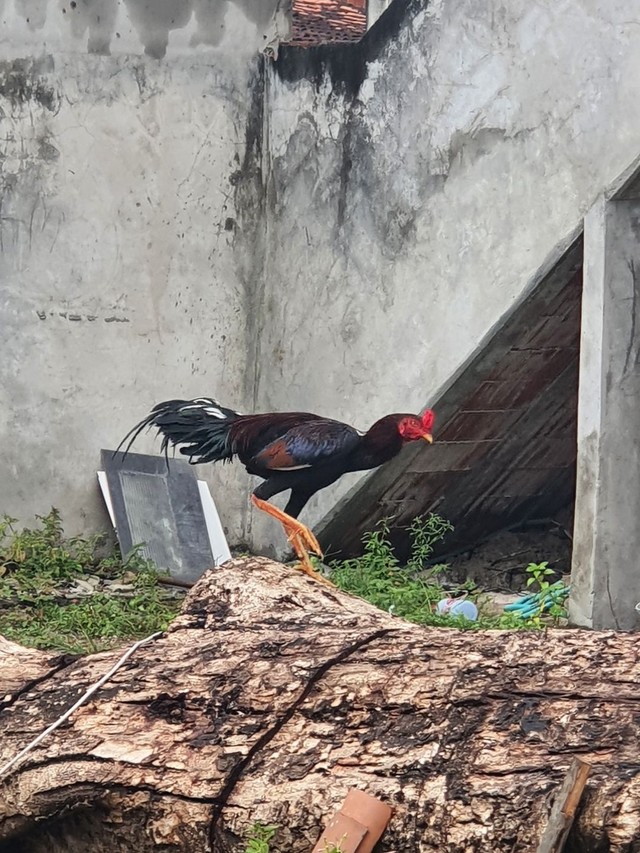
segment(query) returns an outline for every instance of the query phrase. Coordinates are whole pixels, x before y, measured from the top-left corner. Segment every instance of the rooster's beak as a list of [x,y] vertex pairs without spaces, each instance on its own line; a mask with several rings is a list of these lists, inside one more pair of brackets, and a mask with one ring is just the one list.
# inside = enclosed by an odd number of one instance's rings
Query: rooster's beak
[[433,443],[433,438],[431,434],[430,434],[427,433],[422,435],[422,438],[426,441],[431,444]]

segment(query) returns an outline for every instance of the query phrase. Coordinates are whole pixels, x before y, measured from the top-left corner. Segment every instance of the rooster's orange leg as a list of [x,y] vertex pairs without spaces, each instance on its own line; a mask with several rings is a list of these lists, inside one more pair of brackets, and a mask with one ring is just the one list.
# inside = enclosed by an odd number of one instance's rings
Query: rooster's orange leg
[[323,557],[322,549],[313,533],[302,523],[270,503],[252,495],[251,500],[256,507],[280,521],[284,528],[290,542],[293,536],[294,534],[300,538],[300,542],[319,557]]
[[275,506],[252,495],[251,500],[256,507],[280,521],[291,544],[300,562],[299,569],[309,576],[319,581],[334,586],[330,582],[314,569],[311,563],[307,549],[322,557],[323,552],[313,533],[303,524]]

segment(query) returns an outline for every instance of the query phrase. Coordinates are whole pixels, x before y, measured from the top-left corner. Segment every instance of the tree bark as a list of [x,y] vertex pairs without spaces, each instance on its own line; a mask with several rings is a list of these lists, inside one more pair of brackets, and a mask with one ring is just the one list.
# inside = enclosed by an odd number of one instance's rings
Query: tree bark
[[[246,558],[207,573],[188,595],[182,612],[163,637],[142,648],[62,726],[25,757],[0,784],[0,853],[151,851],[243,851],[246,831],[255,821],[280,825],[271,850],[308,853],[351,787],[360,788],[392,804],[394,814],[378,850],[414,853],[535,852],[557,792],[573,756],[579,756],[593,767],[566,849],[575,853],[630,853],[640,850],[640,784],[638,748],[640,713],[640,668],[636,635],[561,629],[542,632],[464,632],[414,627],[347,595],[311,581],[296,571],[262,558]],[[76,659],[29,650],[0,641],[0,765],[11,758],[77,700],[121,655],[112,651]]]

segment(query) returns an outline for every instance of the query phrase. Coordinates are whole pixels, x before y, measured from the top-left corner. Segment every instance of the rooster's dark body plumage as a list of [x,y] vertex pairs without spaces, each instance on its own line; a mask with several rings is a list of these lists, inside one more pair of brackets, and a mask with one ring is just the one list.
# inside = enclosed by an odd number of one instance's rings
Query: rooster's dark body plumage
[[[310,413],[300,412],[243,415],[222,406],[210,397],[191,400],[172,400],[157,404],[146,418],[134,427],[121,444],[129,440],[126,453],[139,434],[147,427],[155,427],[162,436],[161,450],[166,454],[169,448],[177,446],[190,463],[229,462],[237,457],[249,473],[264,479],[253,493],[254,504],[280,519],[288,532],[290,539],[304,562],[305,551],[300,537],[318,553],[319,545],[309,530],[295,521],[303,508],[316,492],[334,483],[345,473],[372,469],[388,461],[399,453],[404,443],[421,438],[431,441],[432,412],[428,411],[422,416],[407,414],[391,414],[380,419],[364,434],[347,424]],[[272,496],[288,490],[292,491],[284,513],[266,503]]]
[[401,420],[416,416],[405,414],[389,415],[377,421],[367,433],[361,433],[347,424],[306,412],[276,413],[242,415],[206,397],[193,400],[172,400],[157,404],[150,413],[127,437],[133,441],[145,427],[156,427],[163,437],[161,450],[165,453],[170,446],[180,446],[180,453],[188,456],[191,463],[229,462],[236,456],[249,472],[265,480],[253,493],[263,500],[290,489],[292,494],[284,511],[295,519],[315,492],[333,483],[346,473],[374,468],[393,458],[401,449],[404,441],[397,428]]

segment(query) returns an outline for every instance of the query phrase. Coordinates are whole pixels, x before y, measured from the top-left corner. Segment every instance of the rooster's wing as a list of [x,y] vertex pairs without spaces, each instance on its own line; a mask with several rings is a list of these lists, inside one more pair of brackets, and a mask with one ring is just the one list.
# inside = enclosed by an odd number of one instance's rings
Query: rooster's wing
[[307,415],[304,421],[290,425],[285,423],[279,430],[275,425],[261,436],[262,441],[251,442],[240,458],[250,469],[266,471],[287,471],[320,466],[330,461],[335,461],[349,454],[359,443],[361,436],[353,427],[337,421]]

